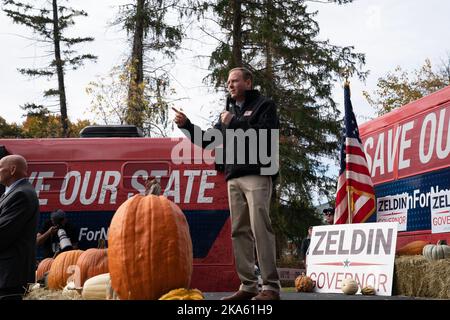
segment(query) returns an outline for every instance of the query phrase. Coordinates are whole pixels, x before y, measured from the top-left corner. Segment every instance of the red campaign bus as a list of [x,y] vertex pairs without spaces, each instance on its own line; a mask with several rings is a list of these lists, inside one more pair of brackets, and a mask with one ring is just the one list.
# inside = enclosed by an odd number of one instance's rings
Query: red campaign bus
[[[24,139],[0,139],[0,148],[4,154],[19,154],[25,157],[29,164],[29,178],[38,193],[40,205],[40,226],[48,219],[51,212],[57,209],[62,209],[68,214],[68,218],[79,230],[78,240],[80,249],[96,247],[100,238],[107,239],[109,225],[115,211],[125,200],[135,194],[144,192],[144,181],[149,176],[161,177],[162,193],[182,208],[187,219],[193,244],[194,265],[191,286],[204,291],[233,291],[238,287],[240,282],[236,274],[231,242],[231,233],[226,183],[223,174],[215,170],[211,153],[194,146],[187,139],[153,138],[113,138]],[[174,163],[171,153],[180,149],[180,142],[184,146],[192,149],[190,154],[174,155],[179,159],[183,159],[184,163]]]
[[367,221],[393,221],[398,222],[398,232],[397,248],[415,240],[424,240],[434,244],[441,239],[450,241],[450,86],[388,113],[380,117],[360,125],[360,133],[375,189],[377,201],[377,212]]

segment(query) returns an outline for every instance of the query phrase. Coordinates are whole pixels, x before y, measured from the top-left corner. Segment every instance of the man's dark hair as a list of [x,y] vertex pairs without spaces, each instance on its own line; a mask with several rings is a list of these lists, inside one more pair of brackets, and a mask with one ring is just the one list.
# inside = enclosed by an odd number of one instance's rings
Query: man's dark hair
[[326,214],[330,214],[334,215],[334,210],[335,212],[334,208],[330,208],[332,207],[323,209],[323,213]]
[[244,80],[251,80],[252,85],[253,87],[253,73],[248,69],[244,67],[238,67],[231,69],[229,72],[229,74],[234,71],[241,71],[243,75]]
[[62,224],[64,219],[65,219],[66,215],[66,214],[63,210],[59,209],[54,211],[53,211],[50,216],[52,221],[54,225],[58,225]]

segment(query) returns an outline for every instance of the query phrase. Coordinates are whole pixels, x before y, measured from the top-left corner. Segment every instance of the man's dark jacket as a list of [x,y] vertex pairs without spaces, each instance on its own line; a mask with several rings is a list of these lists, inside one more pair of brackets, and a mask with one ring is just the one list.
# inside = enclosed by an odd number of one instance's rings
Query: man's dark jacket
[[[270,167],[270,164],[261,164],[258,156],[258,162],[250,164],[248,160],[249,151],[251,147],[259,154],[258,148],[260,136],[258,129],[268,129],[267,135],[269,152],[264,151],[263,154],[270,156],[271,152],[270,133],[270,129],[279,129],[279,122],[276,107],[273,101],[263,96],[256,90],[249,90],[245,92],[245,101],[241,107],[237,106],[235,101],[230,98],[227,99],[226,110],[235,115],[227,126],[221,122],[220,118],[212,129],[217,129],[222,131],[223,139],[223,152],[225,156],[226,147],[225,130],[230,129],[236,130],[241,128],[244,132],[249,129],[256,129],[258,139],[258,143],[254,144],[249,143],[249,139],[246,139],[245,146],[246,161],[242,164],[238,163],[237,158],[238,152],[236,143],[234,143],[234,163],[225,163],[224,167],[220,166],[216,166],[217,170],[225,172],[226,180],[248,175],[261,175],[261,167]],[[197,142],[194,138],[194,133],[199,133],[206,134],[188,120],[180,129],[187,131],[192,142]],[[202,147],[205,148],[212,142],[202,140]],[[273,179],[277,176],[278,172],[272,175]]]
[[306,255],[309,248],[311,239],[307,237],[308,238],[304,238],[301,243],[300,254],[301,258],[304,259],[306,258]]
[[26,180],[21,180],[16,187],[0,200],[0,289],[5,288],[26,287],[27,283],[31,283],[35,281],[36,256],[35,258],[37,228],[39,212],[39,202],[35,191],[31,184]]

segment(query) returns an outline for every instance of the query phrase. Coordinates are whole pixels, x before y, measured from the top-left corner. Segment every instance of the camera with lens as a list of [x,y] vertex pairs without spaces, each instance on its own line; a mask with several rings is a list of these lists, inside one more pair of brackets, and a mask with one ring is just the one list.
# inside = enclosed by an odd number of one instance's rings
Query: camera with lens
[[58,226],[57,237],[58,235],[59,240],[60,250],[61,252],[71,250],[74,248],[70,239],[67,235],[66,231],[60,226]]
[[69,237],[68,237],[63,225],[64,218],[62,217],[54,217],[52,220],[53,224],[58,230],[56,233],[58,237],[59,241],[59,250],[60,252],[72,250],[73,248],[72,242]]
[[72,243],[65,230],[63,224],[65,218],[65,214],[62,210],[58,210],[51,218],[53,225],[57,227],[57,234],[59,241],[60,252],[71,250],[73,249],[73,247]]

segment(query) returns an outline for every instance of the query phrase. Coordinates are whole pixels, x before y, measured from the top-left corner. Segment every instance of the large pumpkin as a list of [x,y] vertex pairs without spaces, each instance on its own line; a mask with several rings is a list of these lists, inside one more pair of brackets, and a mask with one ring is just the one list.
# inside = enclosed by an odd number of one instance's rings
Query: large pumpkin
[[60,253],[54,260],[51,266],[48,277],[48,288],[56,290],[61,289],[65,287],[67,283],[68,278],[75,272],[74,277],[77,277],[76,265],[78,259],[83,252],[82,250],[72,250]]
[[413,241],[400,248],[396,251],[396,255],[402,256],[403,255],[421,255],[424,247],[428,244],[428,242],[419,240],[415,241]]
[[189,288],[193,265],[192,243],[186,218],[179,207],[163,196],[147,195],[148,196],[136,195],[123,203],[117,210],[112,219],[108,235],[108,261],[112,287],[121,300],[137,299],[142,300],[155,300],[171,290],[179,288]]
[[446,245],[444,241],[440,241],[435,245],[431,244],[424,246],[423,251],[423,255],[427,260],[431,261],[443,259],[450,258],[450,246]]
[[80,274],[80,284],[77,284],[77,286],[83,286],[86,280],[92,277],[109,272],[108,267],[107,249],[97,249],[93,248],[87,250],[80,255],[76,264],[79,268]]
[[52,264],[54,260],[53,258],[46,258],[40,262],[36,271],[36,281],[40,280],[44,277],[45,273],[49,271]]

